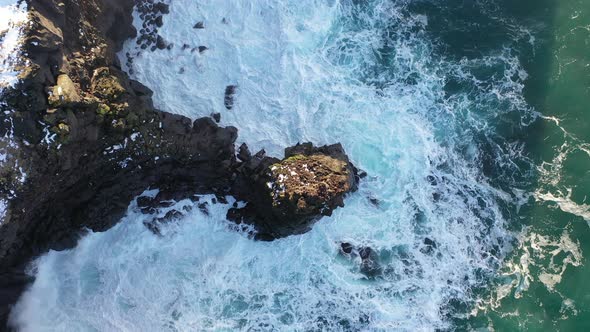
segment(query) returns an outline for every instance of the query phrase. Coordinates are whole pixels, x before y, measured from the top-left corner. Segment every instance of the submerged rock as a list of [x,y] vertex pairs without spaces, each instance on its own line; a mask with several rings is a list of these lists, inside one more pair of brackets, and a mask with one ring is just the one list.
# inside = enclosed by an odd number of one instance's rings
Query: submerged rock
[[[230,110],[233,108],[234,104],[234,96],[238,87],[235,85],[229,85],[225,87],[224,98],[224,104],[226,108],[226,109]],[[199,48],[199,52],[205,51],[203,49],[202,51],[200,46]]]
[[379,261],[379,256],[375,250],[370,247],[366,246],[354,246],[353,244],[346,242],[342,242],[340,245],[340,253],[344,256],[352,261],[358,262],[358,271],[368,278],[373,279],[383,274],[383,269]]

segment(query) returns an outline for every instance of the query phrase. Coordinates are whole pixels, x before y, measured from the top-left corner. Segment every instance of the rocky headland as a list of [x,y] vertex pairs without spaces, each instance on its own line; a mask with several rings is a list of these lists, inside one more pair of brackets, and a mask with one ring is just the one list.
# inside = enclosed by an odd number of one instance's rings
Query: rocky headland
[[[148,188],[158,188],[166,198],[182,199],[197,194],[230,195],[246,203],[245,207],[229,209],[227,218],[234,222],[254,225],[256,239],[269,240],[307,231],[315,221],[342,205],[344,196],[355,189],[360,178],[340,145],[316,147],[309,143],[287,148],[283,160],[264,155],[264,151],[252,154],[245,144],[236,149],[237,128],[217,126],[218,116],[194,120],[154,109],[149,88],[132,79],[122,70],[117,54],[126,40],[140,34],[142,49],[163,50],[169,46],[156,34],[169,5],[162,1],[106,0],[27,0],[30,24],[25,28],[20,83],[4,92],[0,115],[0,148],[6,157],[0,168],[0,194],[7,203],[0,225],[0,318],[4,327],[10,309],[30,280],[23,269],[32,258],[51,249],[59,250],[73,247],[84,230],[105,231],[121,219],[132,199]],[[134,28],[132,14],[135,4],[141,11],[145,24],[140,32]],[[198,22],[195,28],[206,28]]]

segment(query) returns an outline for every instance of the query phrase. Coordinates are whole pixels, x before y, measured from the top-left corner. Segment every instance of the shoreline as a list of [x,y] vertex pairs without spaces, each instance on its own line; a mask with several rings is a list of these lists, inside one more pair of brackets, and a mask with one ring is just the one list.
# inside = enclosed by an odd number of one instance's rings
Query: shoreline
[[[193,121],[186,117],[159,111],[153,108],[150,89],[131,79],[123,72],[117,55],[124,41],[136,35],[132,16],[135,0],[91,0],[81,4],[68,0],[61,5],[40,0],[31,0],[27,2],[31,22],[23,39],[23,50],[30,62],[21,72],[21,82],[3,96],[13,113],[2,115],[10,118],[12,126],[1,130],[11,130],[18,144],[10,158],[18,162],[27,176],[24,182],[12,170],[14,163],[4,164],[0,171],[4,180],[0,187],[0,193],[14,192],[0,230],[0,267],[7,272],[0,275],[0,293],[4,295],[0,308],[0,324],[6,325],[11,307],[32,280],[24,271],[31,260],[51,249],[60,250],[74,247],[84,230],[104,231],[116,224],[125,213],[129,202],[148,188],[159,188],[166,199],[181,199],[197,194],[229,195],[249,203],[246,209],[233,209],[227,218],[238,223],[253,223],[259,232],[257,239],[266,240],[306,232],[320,217],[343,205],[343,197],[355,189],[360,177],[339,144],[317,148],[310,143],[288,148],[284,160],[267,157],[263,150],[253,155],[244,144],[236,155],[237,128],[219,127],[214,119],[207,117]],[[324,157],[317,164],[327,175],[317,180],[322,190],[315,192],[288,192],[279,198],[283,204],[279,206],[271,201],[272,192],[265,186],[274,176],[269,170],[269,165],[279,165],[294,156],[305,160],[319,155]],[[167,9],[165,1],[154,7],[161,20]]]

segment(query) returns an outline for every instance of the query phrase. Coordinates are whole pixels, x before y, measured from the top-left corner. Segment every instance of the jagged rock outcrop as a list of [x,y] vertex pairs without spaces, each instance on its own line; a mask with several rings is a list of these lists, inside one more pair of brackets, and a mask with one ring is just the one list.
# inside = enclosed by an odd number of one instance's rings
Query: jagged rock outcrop
[[[322,216],[330,216],[333,210],[344,205],[344,195],[356,190],[359,178],[356,169],[349,160],[340,144],[320,147],[314,147],[310,142],[285,149],[285,158],[281,160],[265,156],[264,150],[251,157],[238,167],[239,176],[232,189],[236,197],[249,203],[242,209],[233,208],[228,213],[228,219],[238,222],[252,223],[257,226],[259,239],[269,240],[294,234],[300,234],[309,230],[312,224]],[[239,151],[244,152],[247,148],[241,147]]]
[[135,35],[132,19],[133,0],[28,0],[31,23],[25,32],[24,51],[29,60],[22,69],[21,82],[13,89],[5,92],[0,108],[0,136],[11,135],[11,141],[0,142],[10,154],[0,168],[0,196],[9,198],[0,225],[0,324],[4,326],[10,306],[15,302],[28,281],[23,272],[24,265],[33,257],[50,249],[61,249],[73,246],[86,228],[98,231],[106,230],[120,219],[131,199],[149,187],[175,188],[178,192],[207,192],[227,190],[230,186],[232,170],[236,161],[234,147],[237,131],[234,127],[221,128],[209,118],[192,121],[186,117],[156,111],[151,104],[151,91],[140,83],[132,80],[121,69],[116,55],[125,40]]
[[[240,147],[237,160],[234,144],[237,137],[237,128],[219,127],[211,117],[192,120],[183,116],[158,111],[153,108],[150,89],[131,79],[121,68],[117,54],[124,41],[136,35],[132,22],[133,0],[27,0],[31,21],[25,33],[24,52],[28,59],[21,69],[21,82],[13,89],[4,93],[0,109],[0,137],[11,134],[11,147],[0,147],[11,153],[0,167],[0,197],[11,197],[0,223],[0,325],[4,326],[10,308],[30,280],[23,272],[24,265],[32,258],[50,249],[71,248],[85,229],[103,231],[114,225],[122,216],[131,200],[147,188],[158,188],[176,199],[207,193],[234,196],[249,203],[243,210],[231,210],[228,218],[238,222],[247,222],[256,225],[259,239],[271,239],[305,232],[322,215],[330,215],[335,208],[342,205],[345,194],[356,189],[356,171],[339,145],[316,148],[309,143],[288,148],[284,160],[268,157],[261,152],[252,156],[246,145]],[[151,24],[160,25],[167,6],[159,5],[159,15]],[[154,35],[141,41],[148,44]]]
[[[238,129],[232,127],[222,128],[208,117],[192,122],[187,117],[156,111],[151,104],[151,91],[140,83],[132,80],[121,69],[116,55],[125,40],[135,35],[131,17],[133,0],[92,0],[86,1],[30,0],[28,4],[32,23],[23,42],[31,63],[23,71],[22,82],[6,96],[14,126],[10,129],[18,142],[29,142],[19,146],[17,159],[27,176],[26,186],[15,180],[2,183],[2,190],[15,192],[0,230],[0,266],[8,266],[51,248],[59,249],[72,245],[82,229],[105,230],[120,218],[131,198],[150,186],[178,186],[179,191],[186,189],[208,191],[212,188],[229,188],[232,169],[236,161],[234,147]],[[11,172],[7,166],[0,173]]]

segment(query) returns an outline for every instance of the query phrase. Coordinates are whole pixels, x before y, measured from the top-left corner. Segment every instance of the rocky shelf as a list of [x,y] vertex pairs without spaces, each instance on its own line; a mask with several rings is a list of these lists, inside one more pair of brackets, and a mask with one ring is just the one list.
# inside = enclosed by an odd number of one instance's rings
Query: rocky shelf
[[[51,249],[59,250],[74,246],[83,230],[103,231],[113,226],[124,214],[130,201],[147,188],[158,188],[177,199],[197,194],[231,195],[247,203],[243,209],[231,208],[227,218],[237,223],[254,224],[257,239],[269,240],[307,231],[318,218],[343,205],[343,196],[356,189],[359,176],[340,145],[316,147],[309,143],[287,148],[284,160],[265,156],[264,150],[252,155],[245,144],[240,147],[236,157],[235,143],[238,130],[233,127],[221,127],[211,118],[192,119],[154,109],[150,89],[132,79],[122,70],[117,55],[124,41],[137,35],[132,23],[133,0],[27,0],[31,24],[26,28],[20,82],[17,86],[4,92],[0,122],[0,136],[12,135],[11,143],[2,142],[0,147],[10,155],[0,169],[0,195],[10,198],[0,229],[0,313],[4,324],[10,308],[29,281],[23,268],[32,258]],[[160,26],[168,5],[162,1],[137,4],[145,11],[147,30]],[[158,49],[159,37],[152,33],[141,40],[146,46],[151,40]]]

